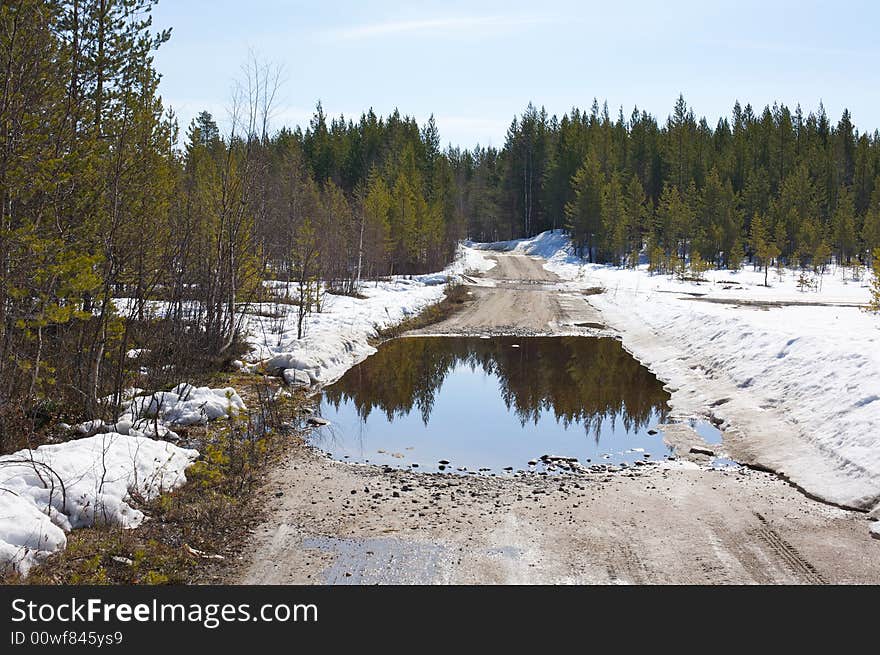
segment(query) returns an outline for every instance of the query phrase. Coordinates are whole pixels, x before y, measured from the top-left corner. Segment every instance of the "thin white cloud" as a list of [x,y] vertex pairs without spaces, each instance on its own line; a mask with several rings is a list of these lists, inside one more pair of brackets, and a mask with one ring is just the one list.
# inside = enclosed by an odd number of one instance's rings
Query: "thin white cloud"
[[824,46],[800,43],[770,42],[735,40],[709,40],[704,42],[707,45],[715,47],[723,47],[735,50],[763,51],[782,54],[853,57],[864,56],[877,56],[877,51],[868,49],[828,47]]
[[356,40],[398,35],[410,35],[415,34],[433,36],[465,32],[477,32],[481,34],[490,34],[515,28],[551,22],[549,18],[536,16],[461,16],[453,17],[400,21],[390,21],[360,25],[332,30],[323,33],[324,38],[331,40]]

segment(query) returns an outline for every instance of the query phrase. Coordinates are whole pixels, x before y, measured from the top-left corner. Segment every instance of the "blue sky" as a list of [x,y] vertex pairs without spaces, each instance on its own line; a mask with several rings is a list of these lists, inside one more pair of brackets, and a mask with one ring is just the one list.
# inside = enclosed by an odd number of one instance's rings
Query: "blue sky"
[[720,115],[729,115],[735,99],[759,108],[776,101],[813,111],[821,101],[834,122],[847,106],[861,131],[880,129],[880,2],[751,1],[727,2],[519,2],[515,0],[456,2],[298,2],[275,0],[161,0],[154,10],[154,27],[173,27],[172,39],[155,56],[162,77],[161,92],[166,103],[176,108],[183,128],[198,111],[208,109],[223,123],[233,84],[250,52],[283,67],[283,83],[277,97],[273,126],[306,124],[319,99],[329,114],[356,118],[369,107],[384,115],[396,108],[423,121],[433,112],[444,144],[501,146],[510,120],[531,102],[561,116],[573,106],[589,108],[594,97],[607,102],[613,116],[621,105],[627,117],[635,104],[665,120],[680,91],[699,116],[705,115],[713,125]]

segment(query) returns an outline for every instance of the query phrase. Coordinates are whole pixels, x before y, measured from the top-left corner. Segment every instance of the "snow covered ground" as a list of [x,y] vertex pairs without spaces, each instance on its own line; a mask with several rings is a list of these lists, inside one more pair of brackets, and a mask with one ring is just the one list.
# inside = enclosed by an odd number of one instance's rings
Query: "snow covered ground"
[[[245,328],[252,351],[248,358],[251,365],[262,363],[269,371],[286,371],[285,379],[306,384],[328,384],[339,378],[350,368],[376,351],[368,342],[381,329],[389,327],[417,314],[443,298],[445,284],[459,279],[463,274],[490,270],[495,264],[476,249],[461,246],[453,263],[442,272],[412,277],[396,276],[392,280],[366,283],[360,291],[364,299],[327,294],[322,312],[309,314],[305,320],[305,333],[303,339],[297,339],[297,307],[293,305],[266,304],[255,306],[246,317]],[[296,298],[296,289],[291,287],[291,296]]]
[[184,471],[200,454],[195,450],[181,448],[166,441],[177,437],[172,428],[179,425],[192,425],[234,415],[246,407],[233,388],[213,389],[181,383],[171,391],[151,393],[132,388],[117,422],[88,421],[72,429],[85,437],[61,444],[47,445],[0,457],[0,572],[11,566],[24,576],[40,560],[66,546],[66,532],[100,522],[136,528],[145,516],[127,503],[132,489],[148,499],[186,483]]
[[799,272],[786,271],[781,278],[771,269],[768,288],[763,286],[764,273],[747,267],[739,271],[709,271],[704,282],[684,282],[665,275],[651,275],[644,265],[635,270],[587,264],[573,255],[565,235],[551,231],[529,240],[489,245],[547,258],[546,268],[579,287],[605,287],[605,293],[588,298],[622,335],[624,346],[669,385],[673,411],[684,416],[702,412],[725,420],[725,444],[737,456],[772,468],[812,494],[834,503],[866,509],[877,508],[880,501],[880,316],[859,309],[868,301],[870,275],[857,282],[842,268],[822,276],[820,290],[801,291],[798,287]]
[[0,572],[10,566],[24,575],[40,560],[66,546],[66,531],[103,522],[134,528],[143,521],[144,515],[127,503],[131,489],[136,490],[147,499],[157,496],[161,491],[176,488],[186,481],[184,471],[199,454],[194,450],[184,449],[164,441],[115,433],[105,433],[83,439],[21,451],[0,457]]

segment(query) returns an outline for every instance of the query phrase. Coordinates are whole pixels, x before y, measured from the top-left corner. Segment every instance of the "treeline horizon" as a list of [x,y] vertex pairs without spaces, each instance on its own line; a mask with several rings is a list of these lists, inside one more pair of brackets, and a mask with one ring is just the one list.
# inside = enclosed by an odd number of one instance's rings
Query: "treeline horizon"
[[680,96],[663,124],[647,112],[634,109],[628,120],[620,110],[615,120],[595,100],[589,111],[575,108],[559,118],[531,105],[511,122],[504,146],[467,149],[450,145],[441,152],[433,115],[423,128],[396,109],[386,120],[366,111],[357,122],[341,116],[328,122],[320,105],[309,126],[289,131],[308,153],[318,139],[338,156],[310,162],[313,176],[353,190],[377,157],[363,148],[364,136],[384,125],[409,124],[411,135],[421,134],[421,144],[415,143],[417,157],[433,166],[445,158],[443,169],[451,174],[454,210],[446,214],[446,232],[476,241],[495,241],[532,236],[550,229],[566,229],[587,259],[604,263],[632,264],[643,247],[662,263],[677,257],[689,261],[692,253],[711,265],[736,267],[746,258],[774,259],[791,266],[823,266],[832,260],[865,263],[880,244],[880,131],[858,132],[847,109],[836,124],[828,118],[821,103],[815,113],[775,103],[756,113],[751,105],[735,102],[730,117],[721,117],[713,129]]
[[[19,0],[0,4],[0,450],[19,443],[54,415],[110,417],[126,387],[178,383],[178,376],[232,359],[241,347],[242,316],[255,302],[280,301],[300,306],[300,336],[307,314],[321,309],[325,292],[356,294],[363,280],[435,271],[450,262],[460,239],[490,241],[532,236],[546,229],[565,228],[583,254],[594,261],[632,266],[646,247],[655,271],[700,261],[712,266],[737,266],[744,258],[820,267],[830,260],[864,262],[880,240],[880,134],[858,133],[847,110],[835,125],[822,110],[805,115],[776,104],[757,115],[747,104],[711,128],[680,97],[665,124],[643,111],[613,118],[597,104],[556,118],[530,105],[512,122],[503,148],[443,149],[433,117],[422,125],[397,111],[384,118],[367,111],[357,121],[327,117],[319,105],[308,127],[273,129],[269,122],[279,79],[275,68],[251,59],[232,105],[231,129],[224,135],[207,111],[184,127],[162,102],[153,55],[172,35],[153,31],[150,12],[157,0]],[[286,280],[295,293],[270,297],[264,279]]]
[[490,181],[496,195],[469,229],[484,239],[504,232],[529,236],[546,229],[567,228],[576,244],[591,261],[632,265],[645,247],[655,268],[667,267],[672,259],[689,260],[693,254],[712,265],[736,268],[745,258],[780,259],[784,264],[824,266],[834,255],[839,262],[865,261],[880,243],[880,132],[858,133],[846,108],[836,125],[829,120],[821,103],[816,113],[774,104],[757,115],[751,106],[735,102],[730,119],[722,117],[713,129],[704,118],[697,120],[681,94],[663,125],[649,113],[635,109],[627,120],[621,110],[615,120],[595,100],[589,112],[575,108],[560,119],[530,105],[511,125],[502,151],[480,150],[475,158],[480,177]]

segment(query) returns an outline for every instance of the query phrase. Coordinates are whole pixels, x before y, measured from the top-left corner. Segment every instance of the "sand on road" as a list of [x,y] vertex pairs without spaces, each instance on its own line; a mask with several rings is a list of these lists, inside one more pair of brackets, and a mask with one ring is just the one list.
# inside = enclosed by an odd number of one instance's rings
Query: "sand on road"
[[[332,461],[299,442],[266,482],[265,495],[273,500],[269,521],[256,529],[229,581],[242,584],[507,583],[674,583],[697,584],[736,583],[880,583],[880,541],[870,539],[867,515],[813,501],[773,474],[744,468],[716,470],[683,458],[668,465],[632,467],[618,472],[494,477],[415,473]],[[470,287],[472,301],[447,320],[418,332],[424,334],[591,334],[604,320],[589,304],[589,296],[566,285],[542,267],[541,261],[519,254],[492,254],[499,264]]]

